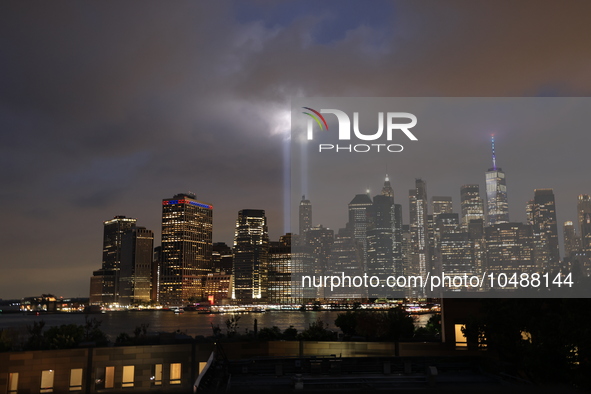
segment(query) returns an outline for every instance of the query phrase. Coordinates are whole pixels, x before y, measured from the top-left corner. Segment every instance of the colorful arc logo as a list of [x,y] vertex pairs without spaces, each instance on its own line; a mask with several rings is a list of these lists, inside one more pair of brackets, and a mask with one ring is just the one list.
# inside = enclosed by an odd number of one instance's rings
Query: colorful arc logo
[[[326,128],[326,130],[328,130],[328,126],[326,121],[324,117],[317,111],[311,108],[307,107],[301,107],[308,110],[314,113],[315,114],[312,114],[308,112],[302,112],[305,114],[309,116],[316,121],[322,131],[324,129],[322,124],[323,123]],[[320,120],[322,120],[322,123],[321,122]]]

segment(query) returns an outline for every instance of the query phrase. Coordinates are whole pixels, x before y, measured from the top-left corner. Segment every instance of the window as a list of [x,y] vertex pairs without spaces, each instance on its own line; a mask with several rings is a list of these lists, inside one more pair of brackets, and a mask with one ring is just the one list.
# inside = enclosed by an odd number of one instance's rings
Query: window
[[77,391],[82,389],[82,383],[83,369],[79,368],[80,369],[71,369],[70,378],[70,391]]
[[17,373],[9,373],[8,380],[8,393],[16,393],[18,389],[18,380],[19,374]]
[[132,365],[130,366],[124,366],[123,369],[123,374],[122,387],[133,387],[134,385],[134,366]]
[[96,369],[95,382],[95,386],[97,390],[108,388],[114,388],[114,371],[115,367],[109,366],[110,367],[98,368]]
[[114,386],[114,376],[115,368],[114,366],[110,366],[105,368],[105,388],[113,388]]
[[467,347],[467,339],[463,332],[462,331],[463,328],[465,328],[465,324],[455,324],[455,337],[456,347]]
[[155,364],[154,369],[154,373],[151,379],[153,385],[158,386],[162,385],[162,364]]
[[170,384],[181,384],[181,363],[172,363],[170,366]]
[[54,376],[54,370],[43,370],[42,373],[41,380],[40,393],[49,393],[53,392]]

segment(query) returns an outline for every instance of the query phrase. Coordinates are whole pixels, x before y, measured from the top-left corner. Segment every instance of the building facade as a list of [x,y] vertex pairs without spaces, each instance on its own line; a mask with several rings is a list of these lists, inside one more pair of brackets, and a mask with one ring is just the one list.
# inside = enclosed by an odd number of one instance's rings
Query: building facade
[[123,216],[116,216],[112,219],[104,222],[103,237],[102,268],[93,272],[90,288],[90,305],[116,305],[119,303],[120,291],[120,277],[122,246],[123,235],[136,225],[137,219]]
[[212,270],[212,237],[213,209],[212,205],[196,200],[195,194],[177,194],[172,198],[162,200],[162,235],[160,277],[160,289],[159,293],[160,303],[164,305],[182,306],[195,299],[201,299],[203,295],[203,285],[207,274]]
[[269,243],[267,220],[264,210],[244,209],[239,212],[236,224],[233,254],[233,273],[232,299],[239,304],[258,304],[267,302]]

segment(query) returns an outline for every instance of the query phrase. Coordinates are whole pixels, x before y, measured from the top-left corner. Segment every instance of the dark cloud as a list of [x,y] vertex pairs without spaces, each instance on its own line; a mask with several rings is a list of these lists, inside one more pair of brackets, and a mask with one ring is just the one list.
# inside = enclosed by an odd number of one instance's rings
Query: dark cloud
[[[178,2],[171,4],[151,2],[85,3],[64,2],[30,5],[18,2],[3,3],[0,10],[0,154],[3,258],[1,262],[0,297],[17,297],[51,291],[70,295],[87,294],[89,274],[100,266],[102,221],[118,214],[137,217],[139,223],[159,232],[160,199],[189,190],[215,206],[214,239],[231,242],[234,221],[239,208],[260,208],[268,210],[273,239],[283,231],[283,145],[288,126],[290,97],[308,96],[585,96],[591,92],[588,14],[591,9],[587,2],[489,2],[481,1],[373,2],[369,10],[363,2],[269,2],[265,1],[208,3]],[[41,289],[42,281],[28,279],[29,269],[42,275],[50,285]]]

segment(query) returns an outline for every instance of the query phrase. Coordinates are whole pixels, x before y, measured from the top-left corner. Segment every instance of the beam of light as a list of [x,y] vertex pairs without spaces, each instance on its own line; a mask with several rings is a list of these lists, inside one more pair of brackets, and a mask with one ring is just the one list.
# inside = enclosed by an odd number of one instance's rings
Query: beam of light
[[291,138],[288,137],[284,139],[282,143],[283,153],[283,233],[285,234],[291,231]]

